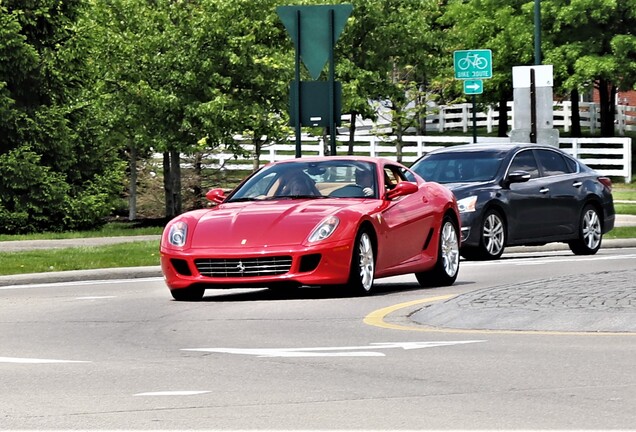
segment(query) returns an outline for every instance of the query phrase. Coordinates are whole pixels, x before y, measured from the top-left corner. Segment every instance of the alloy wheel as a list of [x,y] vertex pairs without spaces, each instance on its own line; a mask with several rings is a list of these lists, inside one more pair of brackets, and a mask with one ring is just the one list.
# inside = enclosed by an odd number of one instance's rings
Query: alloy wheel
[[441,244],[441,257],[443,261],[444,270],[448,276],[453,276],[458,272],[460,256],[459,251],[459,246],[457,233],[453,224],[449,220],[443,225]]
[[583,218],[582,229],[583,238],[585,243],[590,250],[596,249],[600,245],[602,235],[601,230],[601,223],[597,213],[594,209],[588,209],[585,214]]
[[486,251],[492,256],[499,256],[504,247],[505,234],[503,220],[495,213],[490,213],[484,221],[483,230],[483,241]]
[[369,235],[365,232],[363,232],[360,237],[358,242],[359,270],[360,284],[364,291],[369,292],[372,288],[374,277],[374,254],[372,244]]

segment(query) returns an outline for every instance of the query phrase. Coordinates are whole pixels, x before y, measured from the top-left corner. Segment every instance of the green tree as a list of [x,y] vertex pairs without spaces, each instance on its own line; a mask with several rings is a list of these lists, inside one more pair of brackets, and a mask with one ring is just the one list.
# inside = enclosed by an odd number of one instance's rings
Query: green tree
[[[117,193],[117,185],[112,181],[116,158],[112,158],[97,139],[91,122],[90,93],[93,81],[86,64],[85,50],[90,44],[90,35],[81,25],[81,17],[86,12],[81,1],[53,1],[26,2],[5,0],[0,6],[0,109],[2,113],[0,120],[0,169],[4,174],[0,180],[0,229],[4,232],[19,232],[78,229],[97,226],[110,211]],[[95,158],[100,158],[100,164],[95,164]],[[87,193],[93,194],[89,200]]]
[[455,100],[461,92],[461,82],[454,80],[451,84],[446,77],[454,77],[452,66],[452,52],[456,50],[475,49],[491,49],[493,58],[493,77],[484,81],[484,93],[480,97],[482,103],[498,106],[499,113],[498,136],[506,137],[508,129],[507,103],[513,97],[512,78],[512,66],[532,65],[534,59],[532,2],[525,0],[450,0],[439,23],[446,28],[447,67],[439,71],[444,75],[437,77],[441,92],[447,95],[445,99]]
[[[345,109],[351,114],[352,122],[358,114],[368,116],[370,112],[369,100],[383,101],[383,105],[390,109],[393,129],[396,135],[397,159],[401,160],[402,137],[408,128],[424,129],[419,119],[425,117],[426,106],[424,100],[437,67],[437,54],[441,48],[439,35],[435,22],[441,11],[439,2],[431,0],[418,1],[400,0],[353,1],[353,13],[338,45],[338,59],[340,63],[336,68],[339,77],[343,83],[344,103]],[[356,128],[351,126],[350,144]]]
[[636,27],[636,0],[543,0],[542,5],[542,18],[546,35],[544,47],[546,51],[545,62],[555,64],[555,74],[564,90],[577,92],[596,87],[600,95],[601,136],[614,136],[615,100],[616,91],[633,89],[636,83],[636,37],[633,32]]
[[[274,136],[280,128],[278,119],[284,116],[286,58],[271,49],[278,49],[284,37],[282,25],[274,23],[274,1],[264,2],[211,0],[163,2],[128,0],[113,0],[107,3],[96,2],[104,49],[99,53],[105,89],[117,113],[112,126],[129,125],[130,133],[125,137],[132,157],[135,149],[143,151],[151,147],[164,153],[163,167],[166,217],[172,217],[182,211],[181,180],[181,159],[182,155],[199,157],[199,153],[213,151],[221,146],[238,155],[243,152],[233,139],[234,134],[252,134],[259,149],[261,136]],[[264,19],[261,25],[253,24]]]

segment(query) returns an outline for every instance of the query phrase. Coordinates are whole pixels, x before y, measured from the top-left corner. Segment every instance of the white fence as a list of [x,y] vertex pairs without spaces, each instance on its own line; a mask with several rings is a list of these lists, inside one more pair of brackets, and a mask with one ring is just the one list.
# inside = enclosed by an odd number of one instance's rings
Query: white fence
[[[560,138],[559,147],[604,175],[623,178],[628,184],[632,179],[631,138]],[[402,162],[408,165],[424,154],[441,147],[472,142],[472,136],[403,136],[405,144],[402,149]],[[376,156],[396,160],[395,137],[357,136],[353,148],[354,154]],[[205,159],[206,167],[233,170],[253,170],[253,157],[241,157],[221,152],[208,155]],[[286,144],[273,144],[263,148],[260,159],[260,165],[286,159],[295,158],[295,142]],[[321,156],[325,154],[325,145],[320,137],[303,136],[302,151],[305,156],[315,155]],[[346,154],[348,150],[348,136],[338,136],[337,154]],[[509,142],[509,138],[477,137],[477,143]],[[244,143],[243,147],[249,154],[253,154],[253,145]]]
[[[426,118],[426,128],[430,131],[442,132],[452,130],[461,130],[467,133],[473,126],[472,113],[472,103],[436,107],[437,112],[428,114]],[[600,107],[599,103],[579,102],[579,108],[580,122],[581,128],[588,130],[593,134],[600,130]],[[626,131],[636,131],[636,107],[627,105],[616,105],[615,128],[618,135],[624,135]],[[568,133],[572,126],[572,109],[570,100],[559,103],[555,103],[553,107],[554,127],[561,128]],[[498,123],[499,112],[491,107],[485,112],[477,111],[475,117],[477,128],[487,128],[488,133],[492,133]],[[370,131],[377,129],[385,130],[390,121],[386,116],[381,116],[377,123],[358,119],[356,124],[358,129],[362,130],[366,129]],[[513,102],[507,102],[508,125],[514,124],[514,113]]]

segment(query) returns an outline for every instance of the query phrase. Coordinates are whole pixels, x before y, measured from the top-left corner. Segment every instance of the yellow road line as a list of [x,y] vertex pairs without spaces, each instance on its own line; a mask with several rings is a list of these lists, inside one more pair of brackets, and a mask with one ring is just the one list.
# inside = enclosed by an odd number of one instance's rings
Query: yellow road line
[[364,318],[363,322],[368,325],[388,329],[407,331],[429,332],[450,333],[475,334],[510,334],[533,335],[560,335],[571,336],[575,335],[584,336],[636,336],[636,333],[630,332],[579,332],[557,331],[521,330],[492,330],[456,329],[432,327],[428,327],[423,325],[411,326],[389,323],[384,320],[390,314],[398,310],[403,309],[422,304],[447,300],[457,296],[454,294],[441,296],[433,297],[406,302],[373,311]]

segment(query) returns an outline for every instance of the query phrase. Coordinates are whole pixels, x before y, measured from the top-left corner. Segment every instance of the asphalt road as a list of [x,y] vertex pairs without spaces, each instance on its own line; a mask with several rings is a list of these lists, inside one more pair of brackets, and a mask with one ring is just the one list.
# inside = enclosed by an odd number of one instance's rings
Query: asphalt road
[[[636,248],[604,248],[594,257],[577,257],[566,251],[510,252],[496,263],[463,262],[458,282],[449,288],[421,289],[411,275],[378,280],[376,295],[361,298],[343,297],[338,292],[309,288],[283,294],[266,290],[208,290],[202,303],[174,302],[160,277],[15,285],[0,287],[0,383],[0,429],[93,429],[336,430],[507,429],[632,429],[636,423],[636,331],[601,327],[606,317],[616,316],[629,326],[635,307],[633,278]],[[568,309],[579,309],[587,327],[570,330],[564,327],[579,319]],[[577,288],[590,302],[575,304],[564,293]],[[621,297],[617,306],[607,303],[609,293]],[[479,323],[468,320],[473,313],[480,315]],[[510,311],[517,319],[500,313]]]

